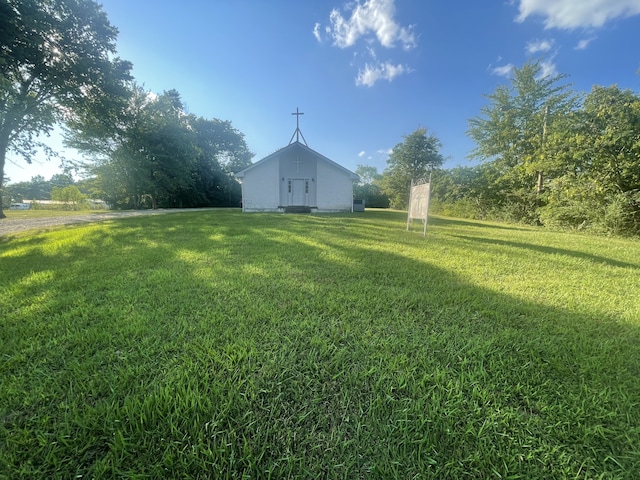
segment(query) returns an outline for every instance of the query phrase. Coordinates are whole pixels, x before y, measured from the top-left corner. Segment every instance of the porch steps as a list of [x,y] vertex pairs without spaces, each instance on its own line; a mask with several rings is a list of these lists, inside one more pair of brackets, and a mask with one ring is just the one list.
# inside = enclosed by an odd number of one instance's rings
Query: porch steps
[[308,206],[286,206],[284,210],[286,214],[287,213],[311,213],[312,209]]

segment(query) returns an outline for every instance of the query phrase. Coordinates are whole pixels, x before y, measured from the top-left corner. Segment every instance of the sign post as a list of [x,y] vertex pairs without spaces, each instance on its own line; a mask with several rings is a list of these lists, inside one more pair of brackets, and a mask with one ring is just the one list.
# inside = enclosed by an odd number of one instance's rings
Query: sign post
[[407,226],[407,232],[410,228],[410,224],[413,219],[418,219],[423,221],[424,228],[423,235],[426,236],[428,214],[430,199],[430,182],[414,185],[413,180],[411,185]]

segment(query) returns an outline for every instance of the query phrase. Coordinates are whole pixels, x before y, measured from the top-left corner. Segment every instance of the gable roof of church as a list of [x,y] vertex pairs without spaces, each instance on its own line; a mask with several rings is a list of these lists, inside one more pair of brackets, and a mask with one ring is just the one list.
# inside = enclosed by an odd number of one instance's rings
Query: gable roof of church
[[359,180],[359,176],[353,172],[326,157],[298,141],[295,141],[267,156],[257,162],[234,174],[235,178],[243,178],[246,172],[251,170],[256,167],[273,159],[283,152],[297,148],[312,154],[320,160],[325,162],[335,167],[351,177],[351,179],[355,181]]

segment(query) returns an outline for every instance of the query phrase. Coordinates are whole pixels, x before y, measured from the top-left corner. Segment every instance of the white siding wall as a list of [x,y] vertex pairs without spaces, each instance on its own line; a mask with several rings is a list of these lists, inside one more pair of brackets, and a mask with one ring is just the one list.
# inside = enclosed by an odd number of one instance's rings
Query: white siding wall
[[246,172],[242,183],[243,205],[243,211],[276,211],[279,204],[279,168],[277,160],[270,162],[266,162]]
[[[301,179],[308,180],[309,191],[306,200],[306,205],[311,206],[316,206],[316,181],[315,183],[317,158],[315,156],[305,151],[299,151],[291,150],[282,154],[278,157],[280,165],[279,175],[280,179],[280,205],[286,206],[290,204],[290,196],[288,190],[288,179]],[[296,166],[295,159],[300,163]]]
[[324,162],[318,162],[317,169],[317,206],[319,211],[352,211],[353,193],[353,183],[348,174]]

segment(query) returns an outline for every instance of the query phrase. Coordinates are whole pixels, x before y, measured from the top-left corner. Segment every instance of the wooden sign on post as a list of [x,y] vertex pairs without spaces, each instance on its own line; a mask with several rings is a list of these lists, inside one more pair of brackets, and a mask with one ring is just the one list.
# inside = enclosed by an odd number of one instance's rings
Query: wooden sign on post
[[430,198],[430,182],[416,185],[412,181],[410,193],[409,207],[408,211],[407,230],[409,230],[412,219],[419,219],[423,221],[424,227],[423,235],[426,236],[428,214]]

